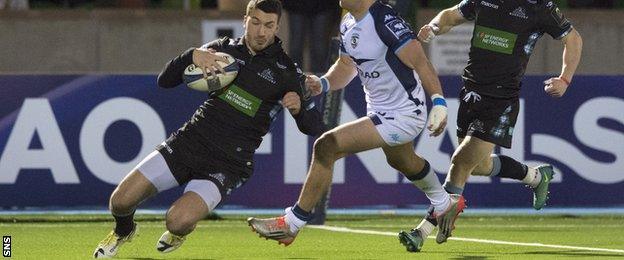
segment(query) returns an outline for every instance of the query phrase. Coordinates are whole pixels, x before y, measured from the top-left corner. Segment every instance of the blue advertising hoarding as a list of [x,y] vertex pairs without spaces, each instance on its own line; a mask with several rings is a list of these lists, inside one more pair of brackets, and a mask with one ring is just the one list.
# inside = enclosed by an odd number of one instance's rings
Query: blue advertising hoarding
[[[0,207],[105,207],[116,183],[159,143],[184,123],[207,95],[184,87],[172,89],[158,89],[155,75],[1,75],[0,81]],[[530,76],[525,78],[521,95],[521,109],[515,130],[513,149],[500,149],[502,153],[532,164],[552,163],[558,172],[552,186],[550,205],[591,207],[624,205],[624,76],[577,76],[564,98],[555,99],[544,93],[542,82],[547,76]],[[247,184],[232,193],[224,204],[247,207],[272,208],[288,206],[296,200],[305,176],[313,140],[299,133],[292,117],[281,115],[276,121],[257,152],[254,175]],[[428,203],[427,198],[387,164],[382,150],[373,150],[340,160],[336,163],[330,207],[353,207],[377,205],[404,206]],[[441,77],[449,106],[449,125],[442,137],[430,138],[426,132],[416,140],[416,151],[430,161],[440,178],[444,178],[453,150],[456,146],[455,123],[461,79],[457,77]],[[471,177],[465,193],[472,207],[530,207],[531,192],[519,183],[483,177]],[[343,123],[365,115],[364,93],[355,83],[347,88],[341,118]],[[166,207],[177,198],[182,189],[174,189],[151,199],[145,206]]]

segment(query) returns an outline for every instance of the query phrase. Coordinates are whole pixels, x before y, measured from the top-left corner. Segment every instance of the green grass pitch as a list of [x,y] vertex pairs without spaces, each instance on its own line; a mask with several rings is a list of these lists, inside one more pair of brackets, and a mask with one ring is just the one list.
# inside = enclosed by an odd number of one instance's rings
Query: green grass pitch
[[[245,216],[225,216],[218,220],[203,220],[180,249],[168,254],[162,254],[155,250],[156,241],[165,230],[162,217],[143,215],[137,217],[139,228],[138,236],[130,243],[125,244],[118,255],[119,259],[402,259],[419,257],[426,259],[624,259],[624,216],[463,216],[458,220],[454,237],[484,240],[480,241],[452,240],[439,246],[432,237],[427,240],[422,252],[409,254],[394,235],[401,230],[407,230],[416,225],[420,217],[381,215],[355,216],[330,216],[326,225],[357,230],[377,231],[370,234],[340,232],[306,227],[298,236],[294,243],[288,247],[278,246],[277,242],[260,239],[256,234],[251,232],[245,221]],[[12,254],[14,259],[88,259],[99,241],[110,231],[113,225],[112,218],[108,216],[56,216],[0,216],[0,235],[12,235]],[[537,243],[560,246],[556,247],[543,247],[532,245],[520,245],[514,243]],[[491,240],[515,242],[511,244],[491,244]],[[599,251],[599,249],[612,249],[612,251]]]

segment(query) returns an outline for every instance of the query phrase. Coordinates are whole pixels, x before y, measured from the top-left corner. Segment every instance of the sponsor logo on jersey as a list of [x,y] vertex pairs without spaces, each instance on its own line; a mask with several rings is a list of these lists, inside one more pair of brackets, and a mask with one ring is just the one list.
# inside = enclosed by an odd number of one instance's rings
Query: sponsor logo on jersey
[[286,69],[287,67],[286,66],[281,64],[278,62],[276,62],[276,66],[281,69]]
[[526,10],[522,7],[517,7],[514,11],[510,12],[509,15],[525,19],[528,19],[528,15],[527,17]]
[[251,117],[254,117],[260,106],[262,102],[262,100],[256,97],[239,87],[235,85],[231,85],[228,89],[218,96],[219,98],[223,100],[229,104],[237,110]]
[[501,53],[508,54],[512,54],[514,49],[517,38],[516,34],[511,33],[483,26],[476,26],[474,31],[475,35],[473,38],[472,45],[475,47]]
[[258,73],[258,77],[259,76],[264,79],[272,83],[272,84],[276,84],[276,80],[275,80],[273,72],[269,69],[268,68],[264,70],[263,71]]
[[359,73],[363,76],[362,77],[371,79],[378,78],[380,77],[380,73],[378,71],[366,72],[361,71],[361,73]]
[[400,39],[403,36],[411,32],[411,31],[408,25],[401,19],[397,18],[385,23],[385,25],[396,38],[396,39]]
[[380,77],[380,73],[377,71],[368,72],[366,71],[361,70],[359,67],[356,67],[357,70],[360,77],[367,79],[373,79],[378,78]]
[[481,3],[481,5],[495,9],[497,9],[500,7],[497,5],[489,2],[483,1],[479,2]]

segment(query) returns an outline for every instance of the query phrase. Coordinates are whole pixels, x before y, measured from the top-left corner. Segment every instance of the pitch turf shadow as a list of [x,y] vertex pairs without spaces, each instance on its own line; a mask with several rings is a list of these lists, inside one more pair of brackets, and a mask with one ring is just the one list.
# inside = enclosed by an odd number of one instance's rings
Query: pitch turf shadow
[[[171,258],[167,257],[166,259],[172,259],[189,260],[216,260],[216,258]],[[162,260],[162,258],[158,258],[142,257],[130,257],[128,258],[123,258],[126,259],[145,260]]]
[[590,252],[582,250],[569,250],[567,251],[558,251],[552,252],[536,251],[532,251],[520,253],[518,254],[541,255],[546,255],[574,257],[609,257],[624,257],[624,254],[601,253]]
[[459,260],[475,260],[488,259],[488,257],[484,256],[455,256],[457,257],[450,258],[448,259]]

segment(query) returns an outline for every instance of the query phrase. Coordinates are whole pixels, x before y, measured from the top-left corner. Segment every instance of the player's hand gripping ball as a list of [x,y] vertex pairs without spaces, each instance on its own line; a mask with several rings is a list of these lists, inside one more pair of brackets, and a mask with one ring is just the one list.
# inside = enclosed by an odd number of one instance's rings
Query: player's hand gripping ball
[[183,80],[189,88],[200,91],[209,92],[216,91],[229,85],[236,77],[239,70],[239,66],[234,57],[226,53],[206,51],[200,55],[204,62],[196,62],[194,56],[194,63],[204,63],[208,66],[202,68],[202,65],[190,64],[185,70],[183,76]]

